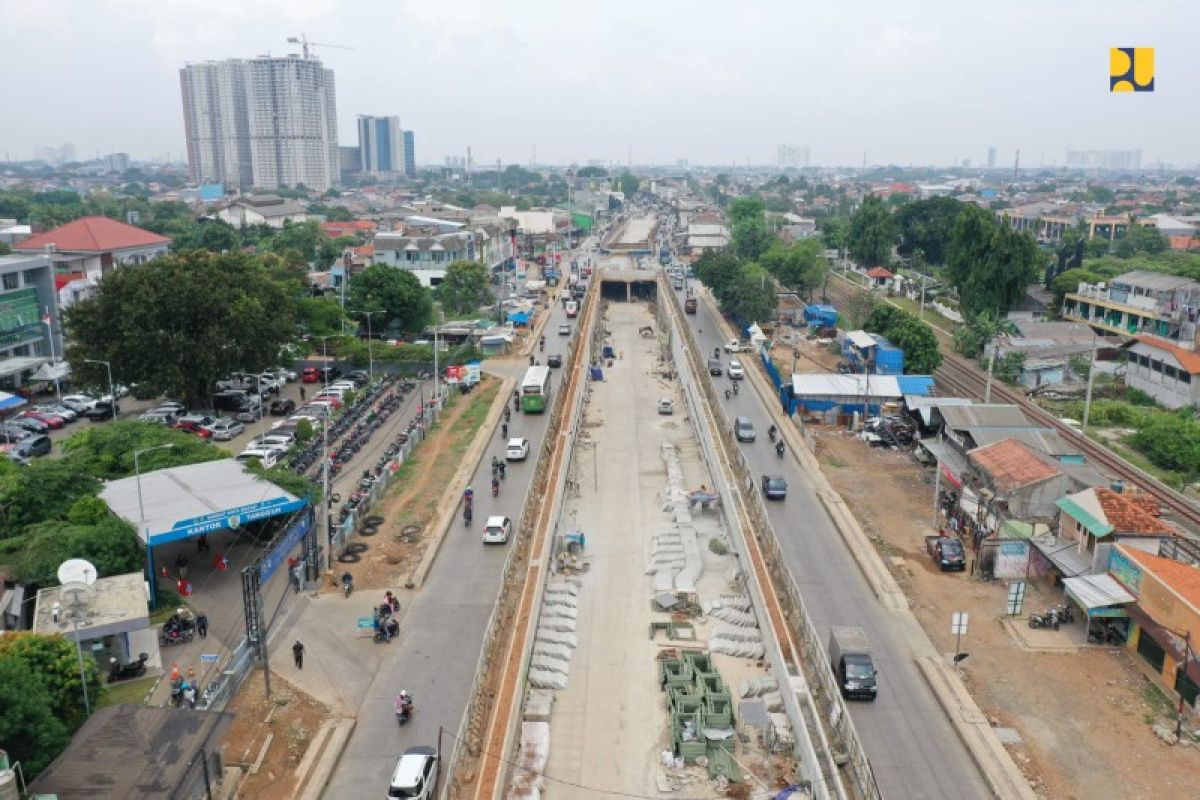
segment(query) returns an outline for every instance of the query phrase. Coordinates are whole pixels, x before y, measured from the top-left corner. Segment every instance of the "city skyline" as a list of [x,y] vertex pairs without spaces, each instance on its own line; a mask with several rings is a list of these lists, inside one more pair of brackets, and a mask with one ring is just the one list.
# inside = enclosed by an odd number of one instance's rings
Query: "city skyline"
[[[471,0],[439,5],[366,3],[353,6],[331,0],[294,8],[275,0],[249,6],[221,5],[204,10],[143,0],[94,8],[52,1],[40,6],[10,8],[0,39],[0,61],[24,79],[10,88],[12,106],[27,110],[0,132],[0,152],[26,158],[50,142],[74,141],[79,154],[129,152],[135,159],[184,154],[183,123],[173,76],[182,64],[292,52],[286,38],[308,31],[313,39],[354,49],[312,48],[339,77],[338,143],[355,144],[357,115],[379,109],[381,95],[403,110],[406,124],[422,132],[424,163],[435,164],[472,146],[476,163],[529,163],[536,148],[539,163],[629,162],[640,164],[773,164],[779,143],[794,142],[810,149],[813,166],[880,164],[945,166],[964,159],[986,164],[988,146],[998,146],[998,168],[1020,148],[1028,165],[1065,163],[1067,150],[1142,150],[1142,163],[1196,164],[1200,159],[1188,136],[1197,88],[1179,76],[1200,73],[1200,53],[1186,45],[1186,27],[1167,22],[1182,3],[1160,0],[1152,13],[1123,20],[1118,31],[1076,1],[1047,9],[1019,3],[1000,8],[933,2],[906,10],[871,1],[861,12],[760,2],[718,23],[713,3],[684,16],[664,7],[616,2],[597,17],[553,6],[493,5]],[[1115,96],[1107,88],[1107,48],[1133,42],[1156,46],[1159,79],[1154,92]],[[33,48],[49,34],[61,43],[62,56],[34,71],[19,67],[36,61]],[[75,117],[49,113],[58,86],[74,86]],[[405,30],[403,49],[390,40],[394,30]],[[559,59],[554,53],[580,53],[579,59]],[[819,81],[804,77],[819,64]],[[548,53],[556,68],[544,69]]]

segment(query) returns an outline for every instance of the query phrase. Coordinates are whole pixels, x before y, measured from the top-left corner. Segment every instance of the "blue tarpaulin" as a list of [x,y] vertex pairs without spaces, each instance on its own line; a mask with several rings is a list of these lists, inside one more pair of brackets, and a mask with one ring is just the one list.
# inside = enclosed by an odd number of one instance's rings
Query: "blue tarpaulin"
[[520,325],[526,325],[530,322],[531,314],[528,312],[513,312],[508,315],[508,321]]
[[9,410],[20,406],[26,403],[25,399],[19,396],[3,392],[0,392],[0,411]]

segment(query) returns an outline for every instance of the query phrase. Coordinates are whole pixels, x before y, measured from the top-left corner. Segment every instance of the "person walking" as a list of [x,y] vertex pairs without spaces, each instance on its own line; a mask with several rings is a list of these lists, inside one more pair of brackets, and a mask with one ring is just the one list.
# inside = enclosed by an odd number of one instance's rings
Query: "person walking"
[[208,629],[208,619],[205,613],[198,614],[195,621],[197,633],[202,638],[206,638]]
[[185,580],[187,576],[187,571],[189,562],[186,556],[181,551],[176,560],[176,566],[178,575],[181,580]]
[[305,647],[298,637],[292,647],[295,665],[297,668],[302,670],[305,651]]
[[508,423],[504,422],[501,427],[502,435],[503,440],[508,438]]
[[304,402],[306,398],[306,390],[302,385],[299,389],[299,393],[301,402]]

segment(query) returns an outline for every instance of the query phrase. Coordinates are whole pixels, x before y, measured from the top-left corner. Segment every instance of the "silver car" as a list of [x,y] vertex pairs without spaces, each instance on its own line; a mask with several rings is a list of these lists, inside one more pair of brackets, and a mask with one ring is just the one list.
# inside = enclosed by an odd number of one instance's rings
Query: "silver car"
[[219,419],[205,427],[210,433],[213,440],[218,441],[230,441],[245,431],[244,424],[236,420],[226,419]]

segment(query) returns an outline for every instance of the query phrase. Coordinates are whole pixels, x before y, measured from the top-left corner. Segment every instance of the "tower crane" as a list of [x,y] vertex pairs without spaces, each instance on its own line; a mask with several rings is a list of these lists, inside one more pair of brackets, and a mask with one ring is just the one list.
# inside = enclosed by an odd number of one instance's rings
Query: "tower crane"
[[302,45],[302,52],[305,59],[309,58],[309,47],[322,47],[352,50],[356,48],[342,45],[312,42],[307,39],[303,32],[299,37],[287,37],[287,43],[297,43]]

